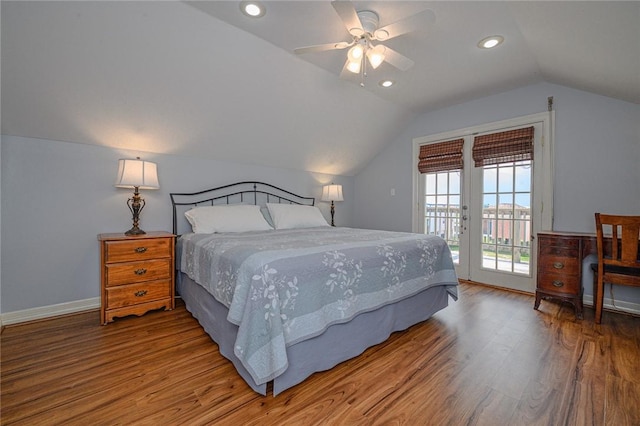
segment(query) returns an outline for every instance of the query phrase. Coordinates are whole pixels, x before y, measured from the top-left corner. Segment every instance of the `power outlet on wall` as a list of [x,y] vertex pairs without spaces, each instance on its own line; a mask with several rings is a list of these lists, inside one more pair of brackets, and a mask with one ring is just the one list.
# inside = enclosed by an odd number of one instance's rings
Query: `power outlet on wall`
[[390,191],[390,196],[395,196],[396,192],[395,188],[391,188]]

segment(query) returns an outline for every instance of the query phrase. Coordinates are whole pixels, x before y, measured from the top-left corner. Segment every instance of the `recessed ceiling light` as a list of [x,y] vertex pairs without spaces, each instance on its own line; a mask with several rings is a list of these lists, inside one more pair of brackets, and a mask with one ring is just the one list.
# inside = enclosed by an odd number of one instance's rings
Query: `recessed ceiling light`
[[500,45],[504,40],[503,36],[495,35],[493,36],[487,37],[483,39],[478,43],[478,47],[484,49],[490,49]]
[[239,3],[242,13],[250,17],[258,18],[264,16],[266,12],[266,8],[260,2],[256,1],[243,1]]
[[396,83],[392,80],[382,80],[384,81],[380,81],[379,84],[380,86],[386,88],[390,87]]

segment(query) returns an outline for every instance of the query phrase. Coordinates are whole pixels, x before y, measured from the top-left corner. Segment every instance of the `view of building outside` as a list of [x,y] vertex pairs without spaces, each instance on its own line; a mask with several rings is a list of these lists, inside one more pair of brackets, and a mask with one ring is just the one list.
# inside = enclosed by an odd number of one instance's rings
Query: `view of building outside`
[[[531,161],[522,161],[487,166],[483,167],[483,185],[482,234],[483,268],[523,274],[530,274],[531,212],[531,182],[532,174]],[[438,235],[445,239],[449,245],[455,262],[458,263],[461,208],[461,170],[426,174],[425,199],[425,233]]]
[[438,235],[446,240],[451,250],[454,262],[457,264],[459,260],[459,246],[461,199],[461,171],[458,170],[435,173],[429,173],[425,175],[426,182],[425,189],[425,220],[424,233]]

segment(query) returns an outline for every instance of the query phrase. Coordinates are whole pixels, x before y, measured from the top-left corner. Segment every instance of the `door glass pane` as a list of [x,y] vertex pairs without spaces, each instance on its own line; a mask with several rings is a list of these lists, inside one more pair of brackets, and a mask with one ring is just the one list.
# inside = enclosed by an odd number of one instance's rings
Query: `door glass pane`
[[437,181],[436,179],[437,192],[440,194],[446,194],[448,191],[448,172],[439,172],[441,173],[437,173]]
[[483,230],[482,234],[483,260],[483,268],[520,274],[530,275],[529,253],[531,229],[531,191],[532,169],[530,161],[521,161],[483,167]]
[[431,173],[425,174],[425,192],[424,196],[425,208],[425,222],[424,233],[438,235],[446,240],[451,250],[454,263],[459,264],[459,236],[461,225],[460,220],[461,170],[454,171]]
[[512,210],[513,200],[514,194],[512,193],[500,193],[499,196],[499,204],[500,209],[503,214],[511,214],[507,212],[509,212]]
[[515,191],[518,192],[524,191],[525,192],[530,192],[530,187],[531,165],[523,165],[522,162],[518,162],[515,168]]
[[497,260],[496,245],[488,245],[485,247],[483,247],[483,267],[487,269],[497,269]]
[[456,216],[459,211],[460,205],[460,196],[458,195],[450,195],[449,198],[449,207],[453,215],[454,211],[455,212]]
[[488,193],[497,192],[497,166],[487,166],[484,168],[483,183],[484,189],[484,193]]
[[499,192],[513,192],[513,177],[514,171],[513,167],[506,167],[502,163],[499,168],[498,181],[498,186]]
[[497,269],[503,271],[512,272],[512,268],[513,264],[512,259],[513,259],[512,252],[512,247],[507,245],[498,245],[498,254]]
[[427,174],[426,176],[425,174],[426,190],[426,194],[435,194],[436,190],[435,191],[436,185],[436,175],[434,174]]
[[483,200],[483,217],[488,218],[496,218],[497,207],[496,194],[484,194]]

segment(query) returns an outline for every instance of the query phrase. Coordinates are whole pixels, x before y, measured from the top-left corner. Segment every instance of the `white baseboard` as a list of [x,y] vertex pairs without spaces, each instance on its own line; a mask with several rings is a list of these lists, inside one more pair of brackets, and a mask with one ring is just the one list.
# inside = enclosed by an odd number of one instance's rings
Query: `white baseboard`
[[101,304],[100,297],[87,299],[46,306],[11,312],[0,314],[0,325],[7,325],[42,319],[57,316],[85,311],[100,308]]
[[[605,297],[603,301],[603,308],[608,310],[624,312],[636,315],[640,315],[640,304],[636,303],[618,300],[615,301],[615,307],[612,300],[613,299]],[[583,301],[584,305],[594,307],[593,295],[583,295]]]

